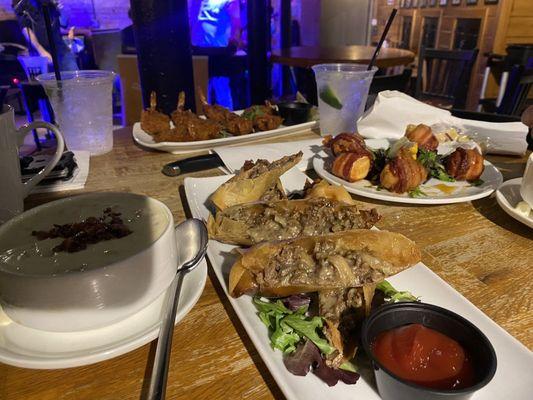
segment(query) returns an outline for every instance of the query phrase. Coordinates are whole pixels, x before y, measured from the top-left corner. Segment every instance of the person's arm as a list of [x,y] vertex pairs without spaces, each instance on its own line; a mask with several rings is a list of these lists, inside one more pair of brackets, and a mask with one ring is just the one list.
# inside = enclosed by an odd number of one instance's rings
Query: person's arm
[[228,5],[228,13],[230,17],[231,30],[230,35],[229,41],[230,45],[233,44],[238,48],[240,48],[241,31],[240,16],[240,12],[239,1],[233,0]]
[[47,58],[49,63],[52,63],[52,58],[50,54],[39,42],[36,36],[31,28],[27,27],[26,27],[22,29],[23,34],[26,39],[33,47],[38,53],[40,56],[45,57]]
[[56,0],[54,4],[57,10],[58,14],[58,18],[60,26],[62,29],[66,30],[68,29],[69,17],[66,12],[64,6],[63,1],[59,0]]

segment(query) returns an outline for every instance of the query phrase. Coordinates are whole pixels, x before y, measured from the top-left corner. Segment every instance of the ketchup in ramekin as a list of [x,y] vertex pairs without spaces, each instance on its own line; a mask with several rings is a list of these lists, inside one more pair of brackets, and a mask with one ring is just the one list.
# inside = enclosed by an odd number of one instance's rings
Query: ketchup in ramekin
[[463,317],[449,310],[430,304],[419,302],[400,302],[379,307],[366,318],[361,329],[361,344],[371,361],[379,395],[384,400],[468,400],[479,390],[489,384],[497,370],[497,358],[493,347],[488,339],[479,328]]
[[474,384],[475,376],[470,356],[457,341],[435,330],[418,323],[413,323],[379,333],[371,345],[374,356],[383,366],[402,379],[428,388],[449,390],[466,388]]

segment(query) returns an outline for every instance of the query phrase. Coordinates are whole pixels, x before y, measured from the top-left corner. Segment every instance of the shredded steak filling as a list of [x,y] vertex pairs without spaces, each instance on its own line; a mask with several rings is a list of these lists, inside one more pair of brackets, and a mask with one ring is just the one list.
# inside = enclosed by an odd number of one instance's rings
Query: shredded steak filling
[[[338,248],[333,241],[326,239],[317,243],[310,251],[300,246],[286,246],[270,259],[268,265],[256,277],[260,287],[312,285],[338,287],[358,287],[368,283],[379,282],[385,278],[384,274],[375,266],[384,264],[367,253]],[[346,265],[348,270],[339,268],[339,258]],[[389,266],[383,266],[385,271]]]
[[347,205],[338,207],[330,200],[322,198],[309,199],[310,206],[301,210],[288,209],[274,204],[265,205],[265,209],[260,213],[251,212],[250,208],[244,207],[238,207],[229,217],[235,220],[244,222],[249,228],[248,233],[255,243],[270,240],[281,240],[294,238],[298,236],[313,236],[355,229],[369,229],[380,219],[376,209],[359,211],[356,207]]

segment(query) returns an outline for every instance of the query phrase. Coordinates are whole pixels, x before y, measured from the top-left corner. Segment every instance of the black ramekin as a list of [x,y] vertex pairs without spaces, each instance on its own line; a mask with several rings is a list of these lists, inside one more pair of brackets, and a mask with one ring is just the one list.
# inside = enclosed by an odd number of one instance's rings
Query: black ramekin
[[289,126],[304,123],[308,121],[310,117],[310,111],[312,107],[310,104],[301,102],[285,102],[277,104],[279,113],[283,120],[283,125]]
[[[403,302],[380,307],[365,320],[362,329],[362,344],[373,365],[379,394],[383,400],[461,400],[468,399],[477,391],[489,383],[494,376],[497,366],[497,358],[493,347],[487,338],[479,329],[466,319],[446,309],[428,304],[416,302]],[[412,323],[418,323],[442,333],[458,342],[471,357],[476,376],[475,385],[466,388],[454,390],[443,390],[428,388],[403,380],[385,368],[374,356],[371,350],[371,344],[379,333]]]

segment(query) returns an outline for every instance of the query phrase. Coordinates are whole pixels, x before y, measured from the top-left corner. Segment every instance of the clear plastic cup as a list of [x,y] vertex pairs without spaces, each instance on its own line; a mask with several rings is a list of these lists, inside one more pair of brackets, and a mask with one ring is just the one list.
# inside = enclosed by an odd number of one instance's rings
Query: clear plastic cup
[[317,85],[319,112],[319,121],[321,136],[334,135],[344,132],[356,132],[357,126],[356,122],[364,112],[370,86],[373,77],[378,68],[374,67],[368,71],[366,65],[350,64],[319,64],[312,67],[314,72]]
[[67,71],[61,72],[62,80],[58,83],[53,73],[41,74],[36,78],[44,87],[53,109],[56,121],[64,135],[66,144],[69,150],[79,150],[90,151],[91,155],[99,155],[110,151],[113,146],[113,135],[112,92],[115,73],[110,71],[90,70],[82,71]]

